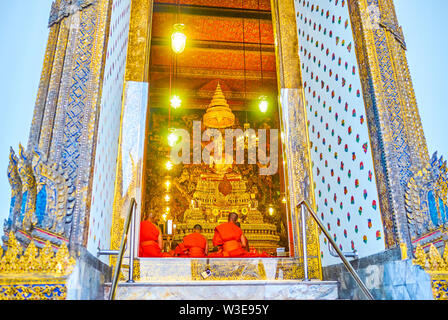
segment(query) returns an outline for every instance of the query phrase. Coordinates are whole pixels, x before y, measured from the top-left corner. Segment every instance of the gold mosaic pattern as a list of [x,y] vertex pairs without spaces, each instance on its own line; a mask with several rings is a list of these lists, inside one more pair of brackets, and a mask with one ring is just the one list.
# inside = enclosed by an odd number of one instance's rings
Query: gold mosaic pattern
[[[59,23],[50,27],[46,50],[44,58],[43,66],[41,74],[40,82],[35,105],[34,113],[32,121],[28,143],[28,150],[32,148],[38,144],[40,134],[41,124],[44,114],[45,107],[50,79],[53,69],[53,63],[55,54],[57,47],[59,35]],[[61,0],[57,0],[58,5]]]
[[65,284],[36,284],[32,285],[26,284],[4,285],[0,284],[0,300],[66,300],[67,290]]
[[[131,5],[131,14],[129,32],[128,55],[126,65],[125,81],[147,81],[147,73],[149,54],[149,49],[151,41],[150,33],[152,20],[152,12],[153,0],[132,0]],[[113,212],[111,234],[111,248],[117,250],[120,246],[125,218],[126,207],[124,206],[130,198],[124,198],[122,188],[123,174],[122,143],[120,138],[117,161],[117,169],[116,184],[114,196]],[[129,190],[133,190],[137,182],[135,181],[137,172],[132,173],[133,178],[130,185]],[[111,263],[115,262],[116,258],[111,256]],[[123,128],[123,113],[120,122]],[[136,202],[140,202],[139,198]]]
[[[292,144],[300,145],[300,147],[292,149],[289,145],[284,147],[285,153],[282,158],[287,159],[285,178],[291,193],[288,200],[288,205],[292,214],[288,218],[293,227],[294,249],[297,256],[302,256],[302,247],[300,239],[300,213],[296,207],[302,199],[308,201],[315,209],[315,204],[311,166],[310,148],[305,107],[305,100],[300,71],[300,63],[298,55],[298,39],[295,18],[294,4],[292,0],[282,1],[272,0],[274,33],[276,41],[277,70],[279,82],[279,92],[281,92],[282,99],[280,114],[283,121],[281,130]],[[322,279],[318,233],[317,226],[312,219],[307,218],[307,249],[309,268],[309,278]],[[302,150],[295,154],[291,150]]]
[[151,39],[153,0],[132,0],[131,7],[131,13],[129,37],[128,57],[127,58],[125,80],[128,81],[147,82],[149,74],[148,70],[149,62],[149,54]]
[[49,242],[39,251],[32,240],[25,251],[17,240],[11,231],[9,238],[5,254],[0,247],[0,300],[65,300],[67,292],[66,285],[68,276],[71,274],[75,265],[75,260],[70,255],[64,242],[55,254],[52,246]]
[[70,256],[65,241],[55,254],[52,246],[49,241],[45,245],[39,252],[33,241],[32,240],[27,248],[23,253],[23,249],[11,231],[9,238],[6,251],[0,261],[0,275],[2,276],[10,274],[39,274],[43,275],[47,274],[61,276],[67,276],[72,272],[76,261]]
[[407,247],[411,247],[410,241],[407,230],[407,222],[404,206],[404,194],[407,182],[412,174],[421,169],[428,161],[429,157],[416,102],[405,54],[406,47],[401,28],[398,24],[392,0],[353,0],[348,2],[352,19],[352,25],[355,36],[358,63],[360,71],[369,126],[370,138],[372,145],[372,153],[374,160],[377,185],[380,197],[380,207],[383,219],[386,247],[393,247],[401,243],[406,243]]
[[[54,117],[56,106],[58,101],[57,97],[58,97],[61,84],[62,72],[65,60],[68,41],[68,37],[70,29],[70,19],[64,19],[58,26],[59,29],[55,53],[52,63],[51,74],[49,78],[49,85],[46,93],[48,97],[53,97],[53,99],[46,99],[45,112],[42,120],[40,132],[40,138],[37,145],[40,151],[45,153],[47,155],[50,145],[54,127]],[[51,27],[56,29],[56,26]]]
[[419,265],[430,274],[432,283],[432,287],[434,299],[439,300],[448,300],[448,247],[446,243],[445,243],[443,256],[441,256],[439,250],[432,243],[429,247],[429,250],[426,254],[422,246],[418,245],[415,251],[415,257],[413,260],[414,265]]

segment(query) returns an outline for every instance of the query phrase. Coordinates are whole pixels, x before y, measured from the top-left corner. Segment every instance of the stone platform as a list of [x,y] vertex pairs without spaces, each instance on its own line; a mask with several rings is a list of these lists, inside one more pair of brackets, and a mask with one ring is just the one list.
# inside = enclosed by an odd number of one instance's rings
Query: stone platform
[[[119,282],[115,299],[120,300],[331,300],[338,299],[338,281],[303,281],[303,271],[299,259],[283,258],[191,259],[187,258],[146,258],[136,260],[135,268],[138,275],[135,283]],[[110,289],[110,283],[106,283],[105,288],[105,298],[107,299]],[[123,274],[127,280],[127,266],[123,266]],[[208,277],[203,272],[210,270]]]
[[[338,289],[337,282],[311,281],[301,281],[279,280],[273,281],[251,280],[244,281],[232,280],[227,281],[190,281],[168,282],[137,282],[132,284],[124,283],[119,283],[117,290],[116,300],[334,300],[338,299]],[[107,299],[110,288],[110,284],[106,285],[105,296]]]

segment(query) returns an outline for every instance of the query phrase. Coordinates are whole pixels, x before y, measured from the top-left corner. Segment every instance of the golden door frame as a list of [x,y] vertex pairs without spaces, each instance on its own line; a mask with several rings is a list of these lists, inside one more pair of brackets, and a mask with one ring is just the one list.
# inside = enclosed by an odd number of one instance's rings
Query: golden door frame
[[[294,252],[291,259],[303,259],[301,238],[300,211],[297,206],[301,201],[305,200],[315,208],[311,163],[304,91],[301,78],[299,57],[297,53],[298,43],[294,4],[293,0],[271,0],[272,18],[274,32],[277,67],[279,113],[282,125],[281,130],[284,134],[283,149],[285,185],[287,192],[287,217],[292,226],[292,231],[288,230],[290,242],[290,252]],[[130,82],[148,82],[153,4],[153,0],[132,0],[128,53],[126,65],[125,86]],[[145,169],[145,162],[142,154],[142,163],[135,159],[131,159],[133,166],[132,175],[133,179],[124,197],[121,187],[122,183],[121,169],[122,163],[122,132],[120,132],[119,153],[117,160],[117,171],[111,233],[111,249],[119,249],[125,217],[126,207],[131,196],[136,197],[138,203],[142,204],[141,191],[145,189],[145,180],[139,181]],[[320,257],[319,239],[317,226],[312,219],[308,217],[306,231],[308,266],[308,279],[322,279],[322,269]],[[140,213],[137,209],[136,222],[140,217]],[[115,262],[113,256],[110,263]],[[138,240],[138,231],[135,236]]]

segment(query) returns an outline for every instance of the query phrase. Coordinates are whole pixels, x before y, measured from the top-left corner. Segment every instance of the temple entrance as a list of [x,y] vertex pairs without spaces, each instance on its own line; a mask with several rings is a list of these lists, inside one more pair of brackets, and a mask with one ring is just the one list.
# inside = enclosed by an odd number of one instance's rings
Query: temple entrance
[[[149,64],[149,97],[143,180],[141,220],[149,218],[158,225],[163,234],[164,252],[169,254],[198,223],[203,229],[202,234],[208,239],[210,251],[214,252],[212,240],[216,226],[226,221],[230,212],[237,212],[240,225],[248,241],[250,251],[267,256],[290,256],[292,239],[291,226],[287,213],[287,195],[285,186],[282,136],[278,100],[277,69],[270,1],[261,0],[257,3],[244,1],[238,5],[228,1],[217,1],[212,6],[177,4],[155,1],[152,25],[152,37]],[[210,154],[212,161],[206,162],[211,140],[204,139],[204,132],[209,129],[215,129],[224,136],[228,129],[237,134],[232,138],[231,163],[218,162],[215,148]],[[179,163],[172,160],[173,150],[180,139],[179,132],[189,133],[189,156]],[[183,24],[183,33],[187,36],[186,47],[182,53],[174,54],[170,39],[174,27]],[[243,151],[243,156],[238,159],[239,151]],[[264,152],[265,157],[260,156],[260,150]]]

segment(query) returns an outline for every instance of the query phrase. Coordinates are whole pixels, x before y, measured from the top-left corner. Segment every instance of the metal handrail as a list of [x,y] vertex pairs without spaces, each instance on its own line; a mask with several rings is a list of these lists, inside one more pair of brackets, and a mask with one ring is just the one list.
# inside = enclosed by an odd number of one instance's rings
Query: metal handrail
[[343,263],[369,300],[374,300],[373,296],[368,289],[352,266],[338,247],[336,243],[326,229],[316,214],[305,200],[304,200],[296,206],[302,208],[302,214],[301,212],[302,220],[302,237],[304,252],[304,264],[305,278],[308,279],[308,265],[306,247],[306,234],[304,234],[305,228],[305,214],[303,210],[304,205],[319,227],[325,235],[343,262]]
[[[134,237],[135,221],[134,209],[136,205],[136,201],[132,197],[124,227],[123,234],[121,241],[120,249],[119,249],[113,277],[111,285],[111,289],[109,297],[109,300],[114,300],[118,283],[118,280],[122,264],[123,257],[130,227],[131,222],[132,223],[131,234],[131,240],[129,260],[129,278],[128,282],[133,282],[134,249]],[[108,254],[115,254],[115,252],[111,252]]]
[[[359,256],[358,255],[357,250],[353,250],[352,252],[343,252],[343,255],[346,257],[351,258],[358,259]],[[334,257],[338,257],[338,254],[333,251],[334,250],[330,243],[328,243],[328,245],[329,253]]]

